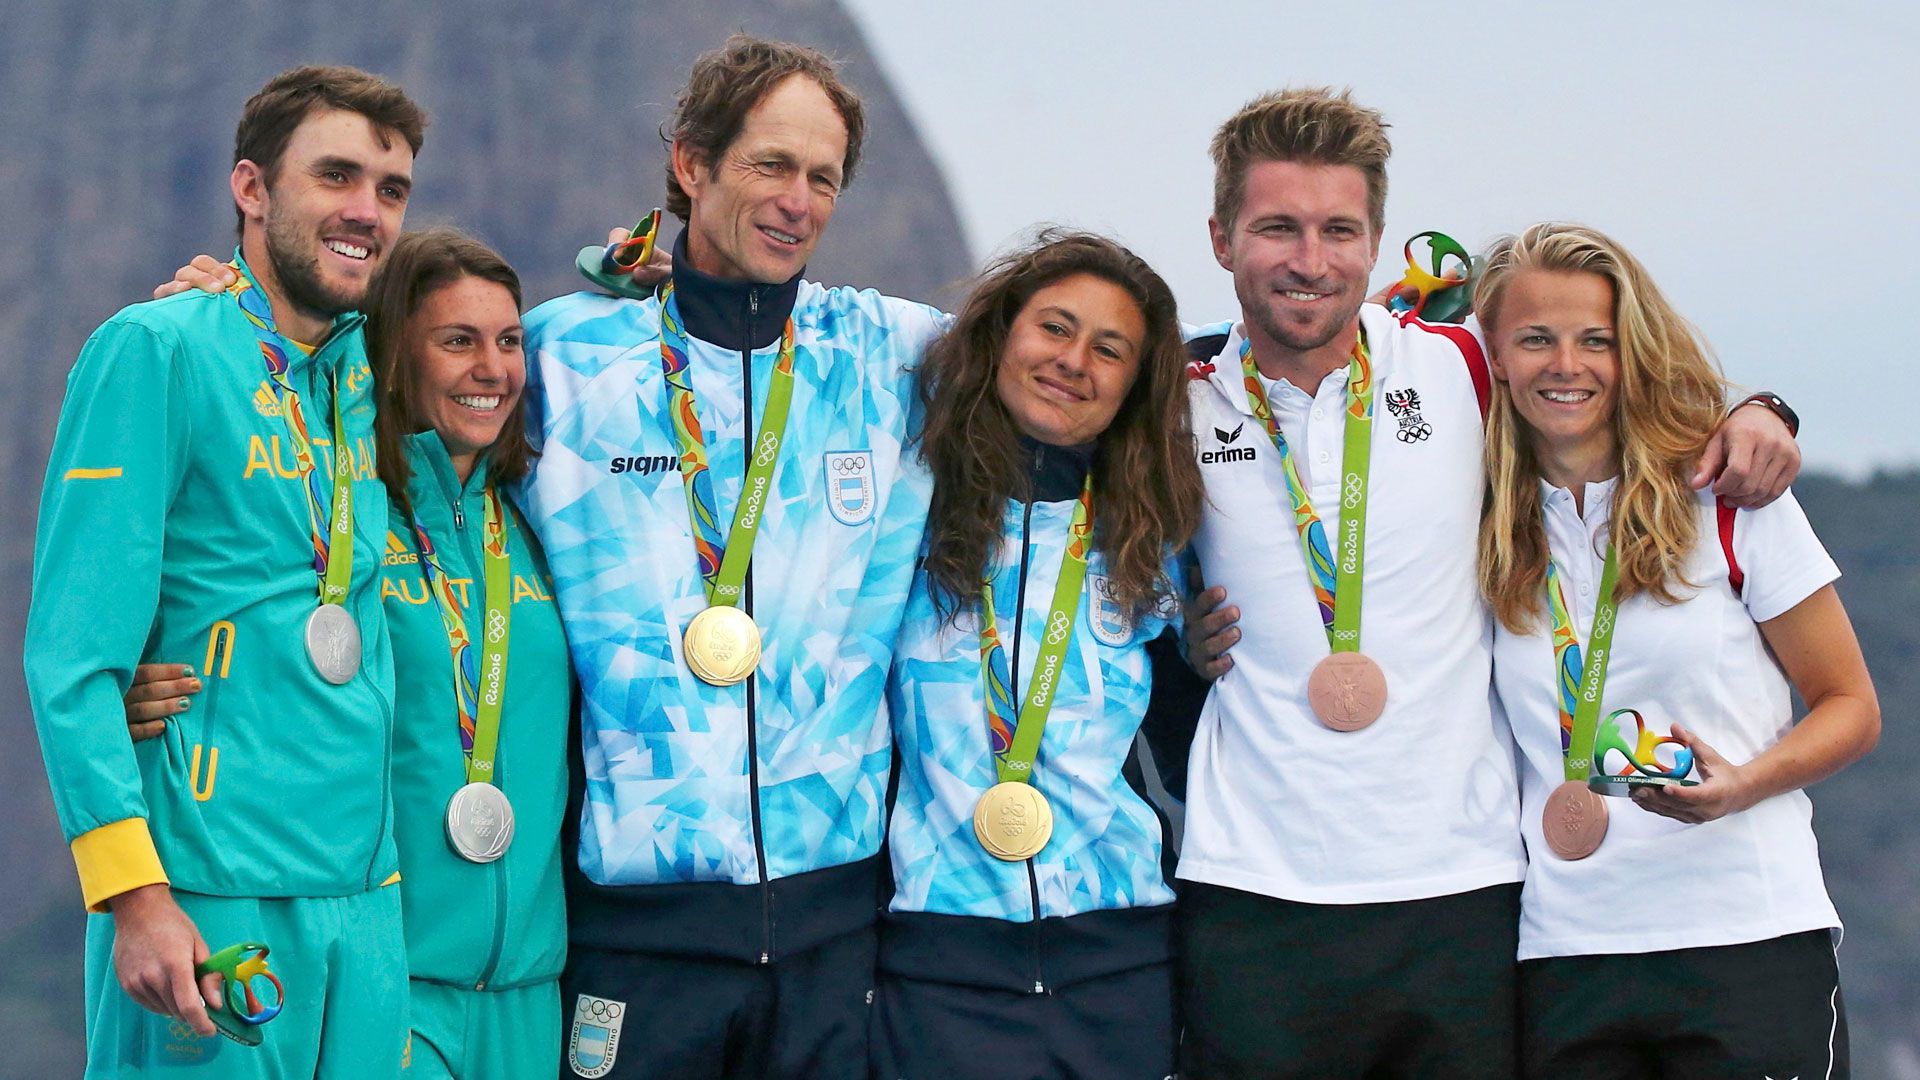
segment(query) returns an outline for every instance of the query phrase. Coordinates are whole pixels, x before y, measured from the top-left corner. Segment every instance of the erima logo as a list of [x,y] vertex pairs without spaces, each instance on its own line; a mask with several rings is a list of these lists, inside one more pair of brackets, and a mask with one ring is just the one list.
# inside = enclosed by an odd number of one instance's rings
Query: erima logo
[[613,474],[632,473],[644,476],[665,472],[679,467],[679,455],[656,455],[617,457],[610,460],[609,471]]
[[1228,463],[1255,460],[1256,452],[1252,445],[1242,446],[1233,446],[1243,433],[1245,426],[1244,420],[1240,425],[1229,431],[1217,427],[1213,429],[1217,440],[1225,449],[1203,451],[1200,456],[1200,464]]

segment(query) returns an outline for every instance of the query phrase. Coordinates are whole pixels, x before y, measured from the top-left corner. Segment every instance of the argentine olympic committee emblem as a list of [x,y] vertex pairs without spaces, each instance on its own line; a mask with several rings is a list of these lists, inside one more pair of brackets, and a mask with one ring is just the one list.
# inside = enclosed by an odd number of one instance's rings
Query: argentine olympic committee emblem
[[577,998],[568,1045],[568,1062],[574,1073],[582,1077],[593,1078],[605,1076],[614,1067],[626,1006],[623,1002],[580,994]]
[[1124,605],[1114,596],[1109,578],[1102,574],[1089,574],[1087,579],[1091,630],[1096,640],[1109,647],[1122,648],[1132,640],[1132,622]]
[[863,524],[872,518],[876,502],[876,488],[872,451],[827,451],[823,457],[829,508],[838,522],[850,526]]

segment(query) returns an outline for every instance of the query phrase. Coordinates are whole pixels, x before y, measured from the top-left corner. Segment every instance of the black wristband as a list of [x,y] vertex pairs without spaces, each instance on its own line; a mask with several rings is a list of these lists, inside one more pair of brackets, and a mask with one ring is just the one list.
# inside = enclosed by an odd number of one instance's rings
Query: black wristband
[[1782,420],[1791,435],[1797,438],[1799,427],[1799,417],[1781,396],[1770,391],[1760,391],[1749,396],[1735,405],[1734,410],[1750,404],[1759,404],[1767,408]]

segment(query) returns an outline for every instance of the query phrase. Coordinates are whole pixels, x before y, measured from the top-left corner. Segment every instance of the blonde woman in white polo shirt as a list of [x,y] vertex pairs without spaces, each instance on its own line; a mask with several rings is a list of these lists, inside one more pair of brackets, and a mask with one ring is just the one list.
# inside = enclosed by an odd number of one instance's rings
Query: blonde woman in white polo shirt
[[[1496,243],[1475,292],[1496,383],[1487,427],[1490,498],[1480,537],[1480,585],[1496,618],[1495,681],[1521,755],[1523,826],[1529,856],[1520,929],[1522,1064],[1530,1077],[1632,1077],[1648,1075],[1826,1077],[1846,1075],[1846,1032],[1831,941],[1840,923],[1824,888],[1805,787],[1854,761],[1873,747],[1880,727],[1876,697],[1851,626],[1832,585],[1839,574],[1790,494],[1759,510],[1731,510],[1688,484],[1700,450],[1722,417],[1724,383],[1692,328],[1672,310],[1638,262],[1611,239],[1587,227],[1548,222]],[[1810,704],[1807,716],[1792,724],[1789,684]]]

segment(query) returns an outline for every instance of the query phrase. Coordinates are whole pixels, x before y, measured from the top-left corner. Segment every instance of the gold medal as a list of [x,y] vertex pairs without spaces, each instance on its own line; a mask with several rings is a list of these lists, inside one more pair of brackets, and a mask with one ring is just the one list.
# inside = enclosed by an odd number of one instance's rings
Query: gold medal
[[1047,802],[1034,786],[1025,782],[1009,781],[999,783],[985,792],[977,802],[973,817],[976,838],[988,853],[1004,861],[1021,861],[1037,855],[1049,841],[1053,826],[1053,814]]
[[683,650],[688,667],[698,678],[712,685],[727,686],[742,682],[754,672],[761,653],[761,635],[752,617],[735,606],[712,606],[702,611],[688,623],[683,636]]

